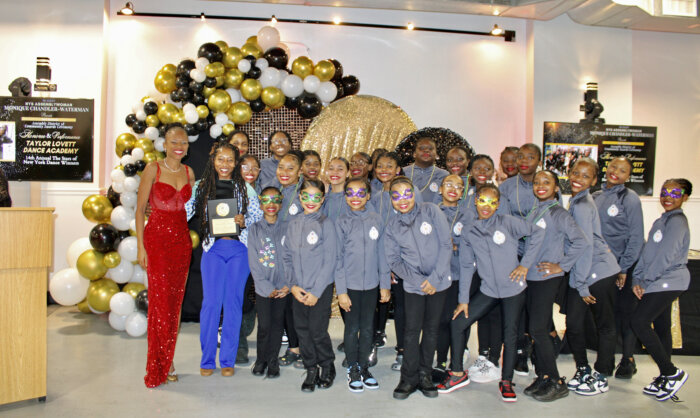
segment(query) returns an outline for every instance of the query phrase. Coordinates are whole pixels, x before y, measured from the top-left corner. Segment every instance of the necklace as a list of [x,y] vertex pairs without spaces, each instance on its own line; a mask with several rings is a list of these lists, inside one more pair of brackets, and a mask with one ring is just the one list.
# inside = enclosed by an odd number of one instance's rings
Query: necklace
[[172,168],[168,166],[167,161],[166,159],[163,159],[163,162],[166,168],[168,168],[171,172],[175,173],[179,172],[182,168],[182,163],[180,166],[177,170],[173,170]]
[[[433,169],[431,173],[431,175],[426,184],[422,189],[418,189],[421,193],[428,188],[432,179],[436,168],[436,165],[433,164]],[[415,165],[415,164],[416,163],[412,164],[411,178],[410,179],[412,183],[413,181],[413,177]]]

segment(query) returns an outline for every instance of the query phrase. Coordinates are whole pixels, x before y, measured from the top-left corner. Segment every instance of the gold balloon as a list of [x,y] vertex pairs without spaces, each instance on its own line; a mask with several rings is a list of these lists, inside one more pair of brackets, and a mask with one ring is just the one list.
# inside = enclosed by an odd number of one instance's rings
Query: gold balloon
[[112,251],[105,254],[103,260],[104,263],[107,268],[113,268],[117,267],[120,263],[121,262],[121,258],[120,254],[116,251]]
[[147,126],[150,127],[158,127],[160,123],[160,121],[156,115],[154,113],[153,115],[149,115],[147,116],[145,121]]
[[166,156],[164,152],[156,151],[154,151],[154,152],[156,156],[157,161],[161,161],[165,159]]
[[248,104],[244,102],[236,102],[227,110],[227,115],[232,122],[237,125],[242,125],[247,123],[252,117],[252,110]]
[[192,247],[193,249],[198,247],[200,243],[200,240],[199,236],[197,232],[193,230],[189,230],[189,234],[192,241]]
[[124,292],[130,295],[135,298],[137,297],[140,292],[146,289],[145,285],[141,283],[137,283],[131,282],[129,283],[128,283],[122,288],[122,292]]
[[232,68],[225,73],[224,78],[224,84],[226,88],[233,88],[238,89],[244,79],[244,75],[241,71],[236,68]]
[[240,49],[236,47],[228,47],[224,52],[222,62],[226,68],[237,68],[238,63],[244,56]]
[[142,138],[138,139],[135,147],[137,148],[141,148],[144,152],[144,154],[150,152],[154,151],[154,146],[151,140],[147,138]]
[[136,138],[133,134],[129,133],[122,133],[116,138],[115,145],[115,151],[118,157],[122,157],[122,153],[126,150],[132,150],[136,142]]
[[225,70],[223,63],[219,62],[213,62],[207,65],[206,64],[204,71],[207,77],[216,77],[221,76],[224,74]]
[[214,88],[204,87],[202,91],[203,96],[206,98],[207,98],[213,93],[216,91],[216,88]]
[[174,64],[170,64],[170,63],[163,66],[160,71],[164,73],[169,73],[175,76],[176,74],[177,68]]
[[77,307],[78,309],[81,313],[90,314],[91,312],[88,305],[87,298],[85,298],[85,299],[77,304]]
[[96,250],[87,250],[78,257],[76,267],[81,276],[94,281],[103,277],[107,273],[107,268],[104,263],[104,255]]
[[87,197],[82,204],[82,212],[86,219],[92,222],[99,223],[106,223],[110,221],[110,217],[113,207],[111,203],[107,197],[98,194],[94,194]]
[[166,124],[172,123],[174,121],[174,117],[177,113],[179,109],[175,105],[171,103],[163,103],[158,106],[157,116],[161,123]]
[[176,78],[174,73],[159,71],[156,76],[154,80],[154,84],[156,88],[159,92],[164,94],[168,94],[176,89]]
[[155,153],[153,152],[148,152],[150,153],[145,153],[143,160],[146,164],[157,161],[157,157]]
[[317,76],[321,82],[330,81],[335,74],[335,67],[331,61],[327,60],[320,60],[314,67],[313,74]]
[[244,57],[250,55],[254,56],[256,59],[262,57],[263,53],[262,49],[261,48],[257,43],[253,43],[247,42],[240,49]]
[[228,123],[222,126],[222,133],[227,136],[231,134],[235,129],[235,126],[232,124]]
[[241,84],[240,88],[240,92],[243,98],[250,101],[255,100],[260,97],[260,95],[263,89],[261,84],[258,80],[254,79],[245,79]]
[[231,98],[229,94],[224,90],[217,90],[211,94],[208,99],[208,106],[213,112],[217,113],[226,111],[231,104]]
[[258,40],[257,35],[255,35],[247,38],[246,43],[258,44]]
[[206,118],[209,114],[209,108],[205,105],[200,105],[196,107],[196,110],[200,119]]
[[109,303],[112,296],[119,292],[119,287],[112,279],[105,278],[92,282],[88,288],[87,295],[87,301],[90,307],[98,311],[106,312],[110,310],[110,306]]
[[228,45],[225,41],[221,40],[220,40],[215,42],[216,45],[219,46],[220,49],[223,53],[228,47]]
[[272,108],[276,108],[284,104],[285,99],[284,95],[280,89],[272,86],[267,86],[269,87],[264,88],[261,94],[261,98],[264,103]]
[[300,56],[293,61],[292,66],[292,72],[303,79],[307,76],[312,74],[314,69],[313,62],[311,59],[305,56]]
[[215,78],[216,82],[216,86],[217,88],[222,86],[223,84],[224,86],[225,78],[224,76],[218,76],[216,77]]
[[185,120],[184,112],[180,111],[178,111],[177,114],[175,114],[174,118],[174,122],[178,123],[183,124],[183,125],[187,123],[186,118]]

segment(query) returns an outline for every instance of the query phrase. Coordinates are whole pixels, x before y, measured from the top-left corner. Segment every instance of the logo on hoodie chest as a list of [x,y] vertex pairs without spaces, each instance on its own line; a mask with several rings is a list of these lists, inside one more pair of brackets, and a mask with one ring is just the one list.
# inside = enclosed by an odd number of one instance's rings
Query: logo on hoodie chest
[[368,234],[370,239],[373,240],[377,240],[379,236],[379,233],[376,227],[374,226],[372,226]]
[[660,231],[662,230],[657,230],[652,237],[654,242],[658,243],[659,242],[663,239],[663,233]]
[[315,231],[311,231],[307,236],[306,241],[311,245],[315,245],[318,241],[319,238]]
[[608,216],[612,217],[616,217],[619,213],[619,211],[618,207],[614,204],[611,204],[607,210],[607,212]]
[[420,232],[424,235],[429,235],[432,231],[432,225],[427,222],[423,222],[420,227]]
[[506,241],[506,237],[504,233],[498,230],[494,232],[493,237],[493,242],[497,244],[497,245],[501,245]]

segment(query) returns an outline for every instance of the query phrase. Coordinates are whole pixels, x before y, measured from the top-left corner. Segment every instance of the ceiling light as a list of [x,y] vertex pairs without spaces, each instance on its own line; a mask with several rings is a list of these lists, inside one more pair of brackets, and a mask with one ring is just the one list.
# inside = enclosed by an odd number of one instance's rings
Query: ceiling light
[[493,11],[493,15],[496,16],[497,16],[501,13],[500,12],[498,9],[494,9]]
[[134,14],[134,10],[132,2],[127,2],[124,7],[119,10],[118,13],[118,14],[123,15],[132,15]]
[[413,30],[415,27],[414,23],[413,22],[409,22],[407,25],[407,29],[409,30]]
[[337,25],[339,25],[341,22],[341,18],[339,16],[335,16],[333,19],[333,23]]
[[500,36],[504,34],[504,30],[500,28],[496,23],[490,33],[494,36]]
[[275,15],[272,15],[271,20],[271,25],[273,25],[273,26],[277,23],[277,19],[276,19]]
[[202,12],[200,15],[200,17],[201,21],[205,21],[206,19],[206,17],[204,13]]

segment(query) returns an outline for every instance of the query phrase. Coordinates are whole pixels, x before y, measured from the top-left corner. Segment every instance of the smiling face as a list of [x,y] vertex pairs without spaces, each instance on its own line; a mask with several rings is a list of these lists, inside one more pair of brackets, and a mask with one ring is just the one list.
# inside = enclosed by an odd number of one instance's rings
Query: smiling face
[[299,179],[299,172],[300,168],[296,158],[289,156],[284,156],[281,160],[278,165],[276,173],[278,180],[283,187],[286,186],[292,185],[297,183]]
[[274,190],[268,190],[262,194],[259,198],[260,202],[260,206],[264,214],[270,216],[276,216],[280,209],[282,204],[283,198],[281,194]]
[[596,184],[597,178],[595,167],[588,162],[578,160],[569,172],[569,178],[572,194],[574,196],[588,189]]
[[166,156],[180,161],[186,154],[189,147],[189,143],[187,134],[185,130],[181,128],[172,128],[167,132],[164,145]]
[[291,150],[291,141],[285,134],[281,132],[276,132],[269,140],[270,150],[276,159],[277,158],[279,160]]
[[254,158],[249,157],[241,161],[241,174],[245,182],[252,185],[257,180],[260,170],[258,163]]
[[300,201],[303,208],[305,214],[310,214],[315,212],[319,210],[323,202],[324,198],[323,192],[317,188],[312,186],[309,186],[302,190],[299,195]]
[[475,195],[475,202],[478,215],[479,219],[489,219],[496,211],[498,207],[499,203],[499,198],[498,193],[494,190],[490,188],[485,188]]
[[551,173],[546,171],[543,171],[536,173],[536,174],[533,180],[533,191],[536,197],[540,201],[546,201],[554,198],[559,189],[556,184],[556,181]]
[[470,173],[476,185],[478,186],[486,184],[493,176],[494,172],[494,165],[488,160],[483,158],[473,162],[471,171]]
[[461,198],[463,194],[464,188],[464,183],[461,177],[453,174],[445,177],[439,189],[439,191],[443,198],[443,204],[447,205],[452,206],[456,205]]
[[448,169],[450,173],[460,176],[462,176],[466,174],[469,161],[467,154],[461,149],[457,148],[453,148],[448,151],[446,158],[446,164]]
[[536,172],[538,166],[540,162],[538,154],[532,147],[526,146],[522,146],[519,150],[517,154],[517,158],[518,170],[520,174],[526,176],[531,175]]
[[357,153],[352,156],[350,163],[350,172],[353,177],[362,177],[367,178],[372,166],[363,155]]
[[375,170],[374,170],[376,178],[383,183],[387,183],[394,179],[400,172],[400,168],[394,159],[387,157],[381,157],[377,160],[377,164]]
[[222,147],[218,149],[214,158],[214,167],[219,179],[224,180],[230,180],[232,177],[233,170],[235,166],[235,157],[233,152],[231,149]]
[[239,150],[239,155],[244,155],[248,153],[249,149],[249,145],[248,138],[244,134],[239,132],[232,136],[228,143],[234,146]]
[[330,162],[328,166],[327,173],[330,184],[333,185],[344,184],[348,176],[349,171],[345,163],[341,160],[335,159]]
[[364,182],[357,181],[353,181],[348,184],[345,190],[345,198],[347,203],[353,211],[358,211],[364,209],[367,202],[370,198],[370,192],[367,188]]
[[511,150],[506,150],[501,154],[500,161],[501,167],[504,173],[509,178],[518,174],[518,170],[517,153]]
[[430,166],[434,164],[437,157],[437,150],[434,141],[430,138],[421,138],[416,142],[416,146],[413,154],[416,165],[422,167],[426,167]]
[[668,212],[680,208],[684,202],[688,199],[688,197],[683,190],[681,185],[673,181],[667,181],[662,187],[660,195],[660,202],[665,211]]
[[304,160],[301,167],[301,171],[305,179],[309,180],[310,179],[317,180],[320,173],[321,167],[321,162],[319,158],[314,155],[307,155]]
[[393,206],[395,210],[401,213],[408,213],[415,207],[415,199],[413,187],[409,184],[405,183],[399,183],[392,186],[390,192]]
[[631,167],[628,161],[622,158],[615,158],[609,162],[606,172],[606,183],[607,187],[612,187],[619,184],[623,184],[628,181],[631,174]]

